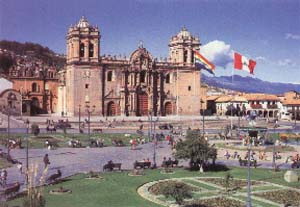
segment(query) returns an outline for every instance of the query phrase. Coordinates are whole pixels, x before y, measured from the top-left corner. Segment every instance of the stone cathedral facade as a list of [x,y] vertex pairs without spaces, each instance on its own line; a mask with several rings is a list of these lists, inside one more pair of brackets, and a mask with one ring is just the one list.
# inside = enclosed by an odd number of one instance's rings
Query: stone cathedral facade
[[205,107],[200,101],[206,99],[206,91],[201,89],[200,79],[201,71],[193,66],[193,50],[200,51],[200,43],[199,38],[192,36],[185,27],[176,35],[170,38],[169,46],[169,57],[164,61],[160,61],[155,58],[141,44],[137,49],[133,51],[129,58],[118,58],[115,56],[100,56],[101,52],[101,35],[98,27],[90,25],[86,18],[82,17],[78,23],[74,26],[70,26],[67,33],[67,65],[64,71],[60,71],[60,77],[58,91],[58,112],[70,116],[77,116],[79,112],[85,115],[87,105],[94,109],[92,115],[111,116],[148,116],[151,111],[155,116],[182,115],[199,115],[201,109]]

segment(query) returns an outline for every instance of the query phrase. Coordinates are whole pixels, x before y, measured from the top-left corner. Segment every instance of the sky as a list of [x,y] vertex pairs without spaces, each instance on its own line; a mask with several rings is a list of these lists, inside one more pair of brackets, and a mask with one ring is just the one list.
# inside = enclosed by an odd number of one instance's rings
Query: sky
[[66,34],[69,26],[76,24],[83,14],[87,18],[90,24],[99,26],[101,35],[100,50],[100,55],[106,54],[128,56],[136,49],[141,41],[146,49],[155,57],[168,57],[168,45],[170,38],[178,33],[184,25],[193,35],[200,37],[201,45],[200,52],[216,66],[215,76],[229,75],[233,74],[244,76],[250,75],[245,71],[233,70],[233,55],[235,51],[257,62],[253,77],[272,82],[279,82],[300,83],[300,0],[170,0],[67,0],[0,0],[0,39],[39,43],[58,53],[66,54]]

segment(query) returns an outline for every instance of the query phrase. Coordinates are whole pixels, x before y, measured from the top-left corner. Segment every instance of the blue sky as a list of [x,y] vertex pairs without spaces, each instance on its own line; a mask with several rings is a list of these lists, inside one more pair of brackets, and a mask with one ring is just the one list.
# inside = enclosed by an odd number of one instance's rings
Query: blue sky
[[[126,0],[112,1],[96,0],[75,0],[71,1],[55,0],[0,0],[0,39],[14,40],[23,42],[28,41],[42,44],[59,53],[65,53],[65,38],[68,27],[78,21],[84,14],[92,25],[98,25],[102,36],[101,41],[101,54],[122,55],[129,56],[137,47],[141,40],[154,57],[168,57],[168,40],[180,31],[181,27],[185,26],[194,35],[199,36],[202,45],[201,52],[216,65],[216,75],[230,75],[232,71],[232,54],[234,50],[257,61],[257,65],[255,69],[255,77],[265,80],[274,81],[300,83],[300,0],[243,0]],[[249,75],[245,72],[235,70],[233,74],[244,75]]]

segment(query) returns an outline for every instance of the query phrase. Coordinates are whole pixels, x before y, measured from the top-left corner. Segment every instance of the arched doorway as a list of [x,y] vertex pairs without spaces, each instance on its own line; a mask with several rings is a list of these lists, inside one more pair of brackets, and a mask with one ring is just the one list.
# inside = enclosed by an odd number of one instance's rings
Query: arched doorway
[[112,101],[108,103],[107,106],[107,116],[115,116],[116,114],[116,106],[114,102]]
[[138,97],[137,110],[137,116],[147,116],[148,114],[148,97],[147,93],[143,92],[139,94],[138,95],[137,99]]
[[39,113],[40,111],[39,102],[38,98],[34,97],[31,99],[31,114],[34,115]]
[[171,102],[166,102],[165,105],[165,115],[172,115],[172,106]]

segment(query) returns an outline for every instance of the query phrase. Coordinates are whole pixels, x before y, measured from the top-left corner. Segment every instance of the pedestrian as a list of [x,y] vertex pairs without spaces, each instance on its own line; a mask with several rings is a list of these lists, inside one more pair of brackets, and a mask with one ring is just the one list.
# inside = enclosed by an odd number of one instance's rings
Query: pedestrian
[[50,163],[48,154],[47,153],[44,157],[43,162],[44,160],[45,170],[47,167]]
[[7,176],[8,176],[7,172],[5,169],[1,171],[0,176],[1,180],[1,184],[3,188],[6,187]]
[[22,162],[19,162],[17,165],[17,167],[19,170],[21,174],[23,174],[22,167],[23,167]]

